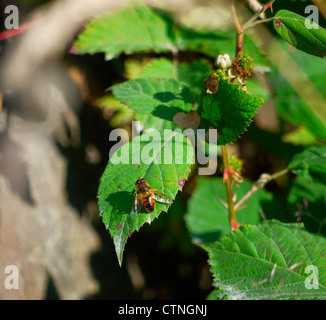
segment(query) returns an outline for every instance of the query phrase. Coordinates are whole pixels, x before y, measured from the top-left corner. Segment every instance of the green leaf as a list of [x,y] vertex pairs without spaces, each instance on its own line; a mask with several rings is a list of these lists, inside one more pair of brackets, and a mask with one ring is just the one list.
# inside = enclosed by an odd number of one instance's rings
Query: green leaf
[[[293,83],[287,82],[277,69],[273,67],[271,72],[268,75],[275,93],[276,108],[281,118],[286,121],[297,126],[303,126],[320,141],[326,141],[326,123],[325,116],[320,116],[324,114],[326,95],[324,88],[325,80],[324,66],[325,68],[325,61],[316,57],[304,53],[300,51],[290,53],[291,57],[300,69],[298,73],[304,74],[304,76],[308,77],[308,81],[299,79],[297,75],[293,76]],[[299,95],[298,90],[304,90],[310,98],[303,100]],[[296,83],[301,83],[303,88],[292,89]],[[284,70],[292,75],[295,71],[293,70]]]
[[[214,58],[219,54],[226,53],[230,53],[234,51],[235,43],[234,30],[218,31],[214,30],[208,31],[198,31],[181,26],[174,22],[172,18],[167,14],[161,11],[155,10],[145,6],[140,6],[136,7],[131,7],[107,14],[90,22],[78,37],[73,46],[72,52],[83,54],[87,53],[92,54],[104,51],[106,59],[110,59],[123,53],[127,54],[138,53],[157,52],[155,53],[182,51],[190,50],[199,52]],[[253,56],[255,56],[257,64],[261,63],[266,64],[266,59],[251,39],[245,35],[246,50]]]
[[326,186],[319,183],[310,182],[302,177],[297,177],[292,184],[291,188],[288,195],[288,210],[289,216],[291,216],[298,221],[303,222],[307,230],[311,232],[317,232],[326,235],[326,214],[325,216],[326,208]]
[[143,78],[172,78],[176,77],[175,79],[188,85],[192,92],[195,100],[198,104],[200,98],[201,92],[204,85],[204,80],[210,72],[210,67],[205,61],[201,60],[193,62],[188,64],[180,63],[176,66],[174,66],[172,61],[165,58],[153,60],[153,63],[142,71],[140,76]]
[[[186,223],[192,239],[195,244],[199,244],[207,242],[212,242],[227,234],[231,231],[228,215],[228,210],[225,206],[227,202],[226,197],[226,191],[222,178],[200,178],[197,187],[188,203],[188,211],[185,217]],[[262,190],[258,190],[252,196],[237,212],[237,217],[240,224],[257,224],[260,220],[260,215],[259,210],[262,210],[262,201],[271,201],[271,196]],[[253,186],[248,182],[244,181],[234,188],[234,193],[239,201]]]
[[[142,64],[132,63],[128,59],[128,74],[137,74],[137,78],[154,78],[158,79],[167,78],[172,78],[176,77],[177,80],[186,84],[192,91],[194,100],[198,103],[205,77],[209,74],[210,68],[208,64],[202,60],[188,64],[180,63],[176,66],[174,66],[172,61],[166,58],[160,58],[158,59],[153,59],[149,61],[147,60],[146,67],[144,61]],[[158,118],[150,115],[137,112],[135,115],[135,120],[139,120],[144,129],[153,128],[158,130],[166,128],[178,128],[178,126],[173,122]]]
[[140,121],[140,127],[141,131],[148,129],[162,130],[165,129],[172,129],[181,128],[174,124],[173,122],[162,119],[149,115],[142,113],[136,112],[133,120]]
[[243,134],[251,122],[256,110],[264,103],[262,98],[253,96],[240,89],[238,85],[230,83],[220,75],[217,93],[211,94],[205,92],[202,96],[201,107],[201,117],[206,128],[212,126],[217,129],[219,136],[218,145],[224,145],[233,142]]
[[[311,234],[305,230],[301,224],[284,224],[274,220],[264,222],[256,226],[247,225],[240,228],[212,244],[202,246],[209,252],[209,261],[214,278],[213,284],[218,289],[209,297],[222,299],[245,300],[259,299],[263,300],[272,299],[291,299],[295,298],[308,299],[326,299],[326,238],[319,235]],[[313,284],[318,287],[309,289],[307,277],[312,275],[311,269],[305,269],[313,265],[318,271],[318,279],[312,276]]]
[[287,10],[281,10],[276,13],[277,19],[274,20],[274,27],[281,37],[286,41],[296,48],[305,52],[309,54],[321,57],[326,57],[326,30],[305,17],[299,15],[295,13],[291,12]]
[[96,106],[102,109],[106,109],[111,110],[113,114],[112,114],[108,120],[110,124],[110,126],[114,128],[119,127],[131,121],[132,120],[134,111],[129,108],[125,105],[122,104],[117,100],[113,97],[112,93],[110,93],[96,100],[95,103]]
[[162,210],[167,212],[169,205],[157,202],[156,209],[153,213],[148,213],[143,209],[140,215],[135,214],[131,214],[131,209],[134,202],[135,192],[135,182],[140,177],[144,177],[153,188],[166,195],[170,200],[174,199],[178,191],[181,190],[189,174],[193,155],[193,147],[187,138],[177,131],[167,130],[163,131],[156,131],[142,134],[123,146],[113,154],[101,178],[98,193],[98,203],[103,222],[110,233],[113,239],[118,259],[121,266],[125,243],[134,231],[139,229],[145,223],[151,223],[154,219],[158,217]]
[[[215,59],[219,54],[223,54],[227,53],[231,56],[233,54],[236,44],[236,40],[233,29],[227,30],[198,30],[180,27],[176,29],[176,45],[179,50],[184,51],[188,50],[191,51],[199,52]],[[268,65],[267,61],[260,49],[256,46],[255,41],[252,40],[246,33],[244,36],[244,42],[246,45],[246,50],[251,56],[255,57],[255,63],[257,64]]]
[[326,184],[326,147],[316,147],[310,148],[305,150],[301,153],[295,156],[289,164],[289,168],[296,174],[304,177],[310,181],[318,182],[321,183]]
[[121,83],[112,87],[111,88],[115,97],[120,101],[136,111],[157,117],[161,119],[172,121],[174,115],[179,112],[188,112],[192,110],[195,110],[193,96],[188,87],[183,83],[173,79],[159,78],[140,78]]
[[291,143],[295,145],[300,145],[305,147],[310,146],[317,145],[317,141],[314,135],[313,135],[303,126],[302,126],[286,134],[281,139],[285,142]]
[[73,51],[80,54],[88,53],[92,54],[100,52],[105,52],[106,59],[110,59],[124,52],[128,54],[138,52],[146,52],[153,51],[158,52],[171,51],[174,45],[173,34],[173,22],[167,15],[151,10],[149,7],[144,6],[140,7],[130,7],[116,12],[112,12],[92,21],[78,37],[74,44]]

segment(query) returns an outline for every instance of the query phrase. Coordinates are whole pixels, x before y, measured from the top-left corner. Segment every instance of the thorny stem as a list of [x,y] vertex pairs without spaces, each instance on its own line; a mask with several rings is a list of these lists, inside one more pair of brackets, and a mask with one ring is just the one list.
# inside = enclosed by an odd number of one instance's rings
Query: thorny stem
[[[224,167],[223,177],[226,184],[226,193],[229,213],[229,217],[231,228],[232,230],[236,229],[239,225],[237,221],[236,212],[234,208],[233,194],[232,185],[233,180],[233,176],[230,170],[229,158],[228,149],[227,145],[223,145],[221,150],[222,150],[223,161]],[[236,12],[235,7],[234,0],[232,0],[231,5],[231,9],[234,22],[236,31],[236,57],[240,56],[242,54],[243,38],[243,33]]]
[[[236,215],[236,211],[242,203],[252,195],[256,191],[257,191],[261,184],[258,184],[259,180],[257,182],[254,186],[251,191],[246,194],[235,206],[233,198],[233,192],[232,187],[233,179],[233,175],[230,169],[228,150],[227,145],[223,145],[222,148],[222,152],[224,167],[223,177],[226,184],[226,191],[231,229],[234,230],[238,228],[239,226]],[[236,33],[236,52],[235,56],[238,57],[242,55],[243,42],[244,38],[244,30],[250,27],[260,15],[263,12],[276,0],[269,1],[261,10],[258,10],[248,22],[241,26],[236,12],[235,5],[235,0],[231,0],[231,8],[232,16],[234,21]],[[269,176],[269,178],[274,179],[278,176],[278,175]],[[267,180],[264,185],[271,180]]]
[[261,174],[260,178],[257,181],[253,186],[247,193],[247,194],[236,203],[234,207],[234,210],[237,211],[242,204],[251,197],[253,193],[254,193],[260,189],[264,188],[265,185],[271,181],[287,173],[288,173],[289,169],[287,168],[285,168],[285,169],[276,173],[272,175],[267,174],[265,173]]
[[[245,31],[251,27],[252,27],[261,23],[264,23],[275,20],[276,19],[280,19],[280,17],[274,16],[275,17],[267,18],[265,19],[252,22],[250,26],[245,27],[244,30]],[[288,18],[288,20],[294,20],[296,19]],[[283,16],[282,19],[285,19]]]
[[[242,27],[243,31],[247,30],[249,28],[255,24],[257,24],[257,22],[255,22],[255,20],[273,4],[275,0],[271,0],[253,15]],[[263,19],[265,20],[261,20],[261,22],[266,22],[270,20],[268,19]]]
[[240,24],[238,18],[235,8],[234,0],[233,0],[231,4],[231,10],[235,26],[236,32],[236,57],[240,56],[242,54],[243,40],[244,36],[243,29]]
[[237,229],[238,225],[236,214],[234,206],[233,197],[232,182],[233,178],[231,173],[230,172],[229,167],[230,169],[228,150],[227,145],[223,145],[222,148],[222,152],[224,167],[224,172],[223,174],[224,180],[226,184],[226,191],[228,206],[230,223],[232,230]]

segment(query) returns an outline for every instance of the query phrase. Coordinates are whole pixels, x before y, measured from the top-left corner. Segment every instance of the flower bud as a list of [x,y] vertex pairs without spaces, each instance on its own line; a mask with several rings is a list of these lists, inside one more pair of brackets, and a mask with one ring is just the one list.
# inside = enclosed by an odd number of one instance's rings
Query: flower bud
[[222,70],[228,69],[232,66],[232,62],[230,56],[227,54],[223,54],[218,56],[215,61],[215,66],[220,69],[224,69]]

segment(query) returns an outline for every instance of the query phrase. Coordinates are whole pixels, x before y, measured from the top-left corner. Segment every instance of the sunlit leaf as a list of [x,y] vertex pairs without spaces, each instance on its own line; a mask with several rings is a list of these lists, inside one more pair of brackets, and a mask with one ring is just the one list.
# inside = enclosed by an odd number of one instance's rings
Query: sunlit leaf
[[256,226],[247,225],[236,230],[224,237],[219,241],[212,244],[202,245],[209,253],[209,261],[214,278],[213,284],[217,288],[214,293],[210,295],[211,299],[249,300],[258,299],[264,300],[271,299],[326,299],[326,241],[325,237],[307,232],[301,224],[284,224],[274,220],[264,222]]
[[201,108],[201,116],[203,121],[207,128],[211,126],[217,129],[219,136],[218,145],[224,145],[233,142],[241,136],[252,121],[257,109],[263,104],[263,99],[259,97],[253,96],[244,91],[236,84],[231,83],[220,75],[219,79],[217,92],[214,95],[206,92],[202,95]]
[[107,166],[101,178],[98,193],[99,198],[98,203],[103,222],[110,233],[113,239],[118,259],[120,264],[122,263],[123,251],[127,240],[135,230],[137,230],[145,223],[151,223],[154,219],[158,217],[162,210],[167,211],[170,205],[157,202],[156,210],[152,213],[148,213],[143,209],[140,215],[135,214],[131,214],[131,209],[134,202],[135,192],[135,182],[140,177],[144,177],[154,189],[158,189],[161,193],[165,194],[168,199],[173,200],[178,191],[182,190],[184,183],[188,176],[193,159],[193,148],[189,140],[183,134],[170,130],[168,131],[157,131],[146,133],[140,136],[136,137],[130,142],[124,145],[111,157]]
[[316,24],[311,20],[307,18],[290,11],[286,10],[279,10],[276,14],[277,19],[274,20],[274,28],[280,35],[283,39],[298,49],[310,54],[321,57],[326,57],[326,30],[320,26]]
[[184,83],[168,78],[140,78],[121,83],[112,87],[111,88],[115,97],[120,101],[136,111],[157,117],[166,120],[173,121],[173,117],[176,113],[184,111],[188,112],[194,109],[194,103],[193,96],[189,88]]

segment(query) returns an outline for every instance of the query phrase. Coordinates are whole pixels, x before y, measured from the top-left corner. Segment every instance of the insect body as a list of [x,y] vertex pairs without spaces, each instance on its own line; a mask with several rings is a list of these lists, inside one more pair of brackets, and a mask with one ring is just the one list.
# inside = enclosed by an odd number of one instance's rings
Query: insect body
[[142,178],[138,178],[136,182],[135,183],[136,190],[135,199],[132,207],[131,214],[136,213],[140,214],[142,206],[145,208],[148,213],[155,211],[156,207],[156,201],[163,203],[171,204],[173,202],[169,199],[163,197],[166,195],[161,194],[155,189],[152,188],[148,183],[146,179]]

